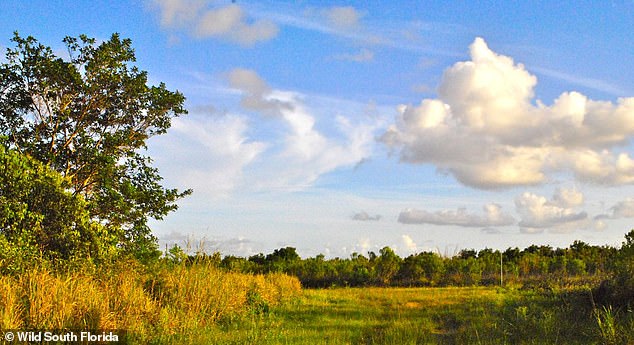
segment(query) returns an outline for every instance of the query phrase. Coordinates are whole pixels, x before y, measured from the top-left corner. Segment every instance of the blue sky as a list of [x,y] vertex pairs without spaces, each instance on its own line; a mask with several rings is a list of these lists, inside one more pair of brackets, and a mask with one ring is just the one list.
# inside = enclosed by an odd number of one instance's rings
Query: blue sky
[[162,243],[188,243],[194,249],[219,250],[224,254],[249,255],[285,246],[295,246],[301,255],[347,256],[391,246],[401,255],[428,250],[450,255],[463,248],[502,248],[540,244],[567,246],[577,239],[594,244],[620,245],[634,218],[634,154],[631,140],[634,135],[634,40],[634,1],[592,2],[445,2],[413,1],[387,2],[149,0],[145,1],[0,1],[0,47],[8,48],[13,31],[34,36],[64,56],[63,37],[83,34],[104,40],[115,32],[132,39],[140,69],[147,70],[152,83],[162,82],[186,95],[189,115],[175,120],[168,134],[149,141],[149,151],[170,187],[194,188],[194,195],[180,202],[180,209],[152,227]]

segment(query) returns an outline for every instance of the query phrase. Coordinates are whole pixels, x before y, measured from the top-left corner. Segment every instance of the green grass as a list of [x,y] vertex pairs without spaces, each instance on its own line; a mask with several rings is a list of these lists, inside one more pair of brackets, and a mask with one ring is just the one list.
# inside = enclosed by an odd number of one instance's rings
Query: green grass
[[594,305],[589,290],[514,289],[485,287],[411,288],[347,288],[316,290],[300,290],[298,279],[283,274],[253,275],[225,272],[207,265],[179,266],[148,271],[130,266],[123,266],[106,274],[56,273],[37,269],[20,276],[0,276],[0,332],[5,329],[123,329],[127,331],[129,343],[136,344],[432,344],[634,344],[634,311]]
[[217,344],[577,344],[634,344],[634,336],[628,333],[634,329],[634,319],[631,312],[621,311],[620,320],[615,320],[613,314],[593,309],[588,291],[569,292],[529,291],[488,288],[351,288],[347,289],[305,290],[302,297],[291,303],[272,308],[271,313],[265,316],[252,316],[222,323],[196,335],[182,335],[178,340],[193,343],[205,342]]

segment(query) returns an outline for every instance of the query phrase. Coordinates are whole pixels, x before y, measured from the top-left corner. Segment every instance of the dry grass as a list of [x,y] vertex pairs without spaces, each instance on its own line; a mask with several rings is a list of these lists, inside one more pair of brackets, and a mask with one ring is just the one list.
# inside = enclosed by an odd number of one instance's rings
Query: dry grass
[[222,319],[229,319],[261,311],[299,294],[301,290],[299,282],[296,278],[280,274],[266,275],[253,275],[224,272],[210,265],[196,264],[190,266],[183,265],[170,268],[160,268],[151,273],[135,265],[125,265],[100,273],[78,273],[56,274],[44,269],[34,270],[20,276],[0,276],[0,329],[118,329],[125,330],[141,341],[147,337],[164,337],[210,326]]

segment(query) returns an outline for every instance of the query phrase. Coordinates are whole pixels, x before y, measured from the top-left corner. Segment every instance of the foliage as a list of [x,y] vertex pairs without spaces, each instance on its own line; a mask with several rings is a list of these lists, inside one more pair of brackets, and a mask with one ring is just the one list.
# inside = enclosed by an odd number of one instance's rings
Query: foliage
[[234,271],[255,273],[274,272],[283,272],[297,276],[305,287],[358,286],[459,286],[500,285],[501,259],[504,285],[514,285],[543,288],[570,285],[586,286],[594,284],[605,278],[610,272],[610,266],[617,256],[617,249],[606,246],[593,246],[577,241],[568,248],[554,249],[548,246],[531,246],[522,250],[515,248],[510,248],[502,252],[486,248],[479,251],[471,250],[462,250],[457,256],[445,257],[433,252],[421,252],[401,258],[389,247],[382,248],[378,255],[371,251],[365,256],[355,252],[348,258],[335,258],[327,259],[321,254],[311,258],[302,259],[292,247],[281,248],[268,255],[261,254],[253,255],[247,259],[234,256],[227,256],[218,264],[225,269]]
[[614,266],[610,278],[604,281],[598,289],[597,294],[599,301],[603,303],[620,307],[634,307],[634,230],[631,231],[625,235],[625,240],[622,245],[614,262]]
[[147,73],[134,66],[135,56],[130,39],[121,39],[118,34],[99,44],[94,39],[83,36],[64,38],[70,59],[65,60],[56,56],[52,48],[42,45],[34,37],[23,38],[16,33],[12,40],[16,46],[7,50],[6,61],[0,65],[0,135],[6,136],[9,147],[42,162],[68,179],[71,193],[84,197],[91,218],[103,225],[109,234],[117,235],[118,244],[126,251],[140,258],[148,259],[157,255],[156,242],[147,224],[149,218],[160,219],[176,208],[175,201],[191,192],[162,188],[157,169],[151,166],[152,160],[139,151],[145,148],[147,138],[167,132],[171,118],[187,113],[183,108],[184,98],[182,94],[168,90],[164,84],[157,86],[147,86]]
[[73,260],[90,259],[94,262],[111,258],[116,251],[116,237],[111,233],[106,232],[104,226],[90,219],[83,196],[68,192],[69,180],[30,157],[15,151],[6,149],[4,145],[0,145],[0,209],[0,270],[7,272],[19,272],[43,260],[57,262]]
[[204,264],[198,264],[190,266],[178,265],[171,267],[155,266],[151,271],[134,261],[121,261],[109,267],[103,266],[96,272],[86,272],[54,273],[49,270],[37,267],[21,275],[0,275],[0,329],[58,329],[125,330],[129,336],[130,343],[175,343],[170,340],[176,334],[199,331],[211,326],[253,313],[262,313],[269,307],[273,307],[297,297],[301,291],[298,279],[281,274],[261,275],[251,275],[225,272]]

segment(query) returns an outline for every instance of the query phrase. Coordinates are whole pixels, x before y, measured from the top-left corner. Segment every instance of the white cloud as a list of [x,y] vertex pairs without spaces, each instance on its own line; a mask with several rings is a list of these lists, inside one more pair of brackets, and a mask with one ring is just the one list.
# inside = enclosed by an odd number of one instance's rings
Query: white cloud
[[251,46],[259,42],[267,41],[275,37],[279,30],[276,24],[268,20],[259,20],[251,21],[247,19],[242,7],[236,4],[209,8],[210,2],[197,0],[154,0],[153,2],[159,9],[161,17],[161,25],[166,28],[173,29],[186,29],[191,35],[201,38],[211,37],[224,39],[247,46]]
[[500,205],[492,203],[484,206],[484,215],[471,214],[464,208],[460,208],[455,211],[451,210],[447,210],[432,212],[423,210],[411,209],[404,210],[399,214],[398,221],[405,224],[422,224],[445,225],[452,225],[466,227],[489,227],[510,225],[515,223],[515,219],[507,213],[502,212]]
[[404,248],[411,253],[415,252],[418,250],[418,246],[410,236],[405,234],[401,236],[401,237]]
[[563,208],[569,208],[579,206],[584,203],[584,197],[583,193],[579,191],[575,188],[565,189],[567,188],[557,188],[550,203],[556,206]]
[[[582,228],[588,226],[584,223],[588,217],[586,212],[577,212],[573,207],[580,204],[579,200],[583,200],[583,195],[579,192],[572,190],[558,190],[552,199],[548,200],[544,197],[532,193],[526,192],[519,196],[515,200],[516,209],[521,218],[519,224],[521,232],[530,233],[542,232],[545,228],[557,232],[567,231],[576,228]],[[562,195],[573,196],[567,201],[562,201]]]
[[348,29],[357,27],[362,16],[354,7],[348,6],[336,6],[325,10],[324,12],[327,19],[330,24],[335,26],[339,28]]
[[634,218],[634,199],[628,197],[627,199],[619,202],[614,206],[611,209],[613,213],[613,218]]
[[200,11],[205,7],[206,0],[153,0],[152,3],[159,8],[161,17],[161,24],[165,27],[181,27],[186,25],[195,18]]
[[375,139],[374,133],[378,127],[377,119],[367,122],[353,122],[347,117],[340,115],[333,116],[337,133],[327,135],[316,128],[317,119],[304,104],[303,96],[297,93],[272,89],[253,70],[235,69],[228,74],[231,85],[243,93],[241,104],[246,108],[254,110],[282,121],[287,129],[276,156],[268,157],[258,173],[257,181],[263,187],[272,187],[300,189],[310,185],[321,175],[343,167],[352,167],[371,155]]
[[457,63],[445,71],[440,85],[438,99],[425,99],[418,106],[402,105],[395,124],[388,129],[381,139],[388,146],[399,150],[401,161],[418,164],[434,164],[439,170],[448,172],[465,185],[487,189],[539,184],[549,181],[553,173],[571,172],[578,180],[600,184],[613,185],[634,183],[634,161],[627,152],[618,152],[634,135],[634,98],[621,98],[615,103],[604,101],[594,101],[577,92],[567,92],[560,95],[550,107],[533,98],[537,79],[520,64],[516,64],[511,58],[492,52],[483,39],[477,38],[470,48],[471,60]]
[[380,215],[370,216],[367,212],[363,211],[360,212],[355,214],[352,217],[353,220],[362,221],[378,221],[382,218]]
[[612,207],[610,208],[611,214],[602,214],[595,217],[596,220],[607,219],[632,218],[634,218],[634,198],[626,198],[626,199],[618,202]]
[[276,98],[272,97],[273,91],[265,81],[254,71],[240,68],[236,68],[228,73],[228,79],[230,86],[241,91],[243,94],[241,101],[241,105],[248,109],[258,111],[271,116],[281,116],[281,108],[292,109],[293,105],[291,102],[286,102]]
[[158,138],[151,144],[152,148],[161,152],[158,163],[162,168],[162,172],[169,179],[189,188],[193,188],[195,194],[202,194],[215,198],[227,196],[241,183],[244,169],[256,159],[266,149],[267,143],[247,140],[246,133],[248,126],[247,120],[243,117],[234,115],[216,116],[211,116],[207,114],[192,114],[186,117],[174,119],[169,135]]

